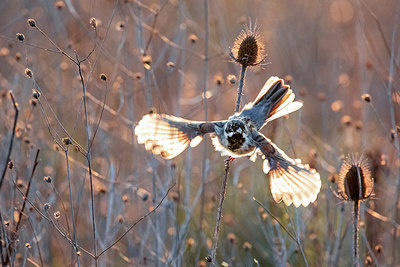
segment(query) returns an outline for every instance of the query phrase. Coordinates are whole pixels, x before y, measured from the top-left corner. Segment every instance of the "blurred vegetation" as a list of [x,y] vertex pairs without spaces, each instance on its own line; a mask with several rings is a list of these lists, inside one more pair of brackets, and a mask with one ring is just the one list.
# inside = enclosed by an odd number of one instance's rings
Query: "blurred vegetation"
[[[166,161],[150,155],[135,139],[134,128],[139,119],[151,110],[195,120],[218,120],[228,118],[234,111],[240,67],[229,58],[229,48],[250,18],[258,24],[265,43],[268,64],[248,70],[242,101],[243,105],[253,99],[270,75],[283,77],[304,104],[302,110],[268,124],[262,131],[289,155],[309,163],[321,173],[322,188],[316,202],[307,207],[294,208],[274,203],[269,190],[268,177],[263,173],[260,159],[254,163],[246,159],[236,159],[231,166],[217,252],[218,264],[234,266],[349,266],[352,262],[351,208],[332,193],[337,190],[334,183],[344,155],[355,153],[367,155],[375,185],[375,197],[361,204],[359,242],[362,265],[399,266],[400,181],[399,116],[400,112],[399,1],[347,0],[321,1],[258,0],[242,1],[184,1],[176,0],[146,1],[126,0],[79,1],[75,0],[49,1],[2,0],[0,6],[0,170],[6,170],[0,190],[0,232],[2,264],[37,266],[81,265],[120,266],[205,266],[214,231],[220,187],[224,174],[224,158],[215,152],[208,138],[197,148],[189,149],[174,160]],[[8,168],[7,154],[13,134],[15,111],[9,90],[18,104],[19,112],[11,154],[13,169]],[[26,67],[34,74],[30,79],[26,73]],[[34,19],[36,25],[28,24],[27,19]],[[39,161],[33,172],[37,152]],[[79,248],[74,249],[75,235]],[[305,260],[300,252],[300,247],[304,250]],[[268,212],[253,199],[263,204]],[[94,243],[93,223],[96,228]]]

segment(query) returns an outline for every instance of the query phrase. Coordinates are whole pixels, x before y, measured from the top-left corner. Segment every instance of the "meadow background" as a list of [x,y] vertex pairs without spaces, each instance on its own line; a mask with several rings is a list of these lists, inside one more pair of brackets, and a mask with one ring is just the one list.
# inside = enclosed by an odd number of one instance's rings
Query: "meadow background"
[[[399,147],[400,81],[400,1],[346,0],[325,1],[309,0],[193,1],[173,0],[147,1],[125,0],[77,1],[1,0],[0,6],[0,174],[4,173],[0,189],[0,248],[2,264],[39,266],[206,266],[214,231],[221,184],[224,176],[224,159],[214,150],[208,137],[197,148],[189,149],[175,159],[167,161],[150,155],[136,140],[133,129],[143,115],[153,110],[195,120],[218,120],[228,118],[235,109],[238,82],[230,75],[239,76],[240,67],[229,58],[229,48],[250,18],[258,24],[266,46],[268,64],[247,70],[243,102],[252,101],[270,75],[284,77],[304,106],[301,110],[269,124],[261,131],[292,157],[300,158],[321,172],[322,186],[317,201],[308,207],[293,208],[274,203],[270,193],[268,178],[262,171],[261,160],[235,159],[231,165],[217,252],[217,264],[233,266],[345,266],[351,265],[352,223],[351,206],[335,197],[337,173],[344,156],[354,153],[367,155],[375,182],[375,197],[361,204],[360,241],[361,264],[367,266],[400,266],[400,201],[400,151]],[[15,110],[9,91],[18,104],[19,114],[14,128]],[[10,146],[13,169],[9,168],[7,156]],[[34,19],[37,27],[28,26],[27,19]],[[26,67],[33,73],[32,79],[26,75]],[[17,33],[23,34],[23,41],[17,39]],[[73,239],[78,245],[78,251],[74,250]],[[264,205],[265,210],[253,198]]]

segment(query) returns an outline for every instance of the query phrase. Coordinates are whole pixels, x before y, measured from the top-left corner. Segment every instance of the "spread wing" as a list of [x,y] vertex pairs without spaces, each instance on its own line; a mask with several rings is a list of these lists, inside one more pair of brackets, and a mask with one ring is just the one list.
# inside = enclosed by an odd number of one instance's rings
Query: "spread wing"
[[172,159],[184,151],[188,146],[195,147],[202,141],[204,134],[215,132],[215,126],[225,123],[223,122],[209,122],[193,121],[169,115],[153,113],[144,116],[139,122],[135,129],[135,133],[139,144],[144,144],[146,149],[147,150],[151,150],[153,154],[161,156],[166,159]]
[[256,126],[257,130],[261,129],[266,123],[280,117],[295,111],[302,107],[302,102],[294,101],[295,95],[291,90],[289,85],[285,85],[283,80],[275,76],[272,76],[267,80],[259,94],[255,100],[247,104],[239,114],[236,114],[232,117],[245,117],[250,119]]
[[297,207],[301,205],[305,207],[316,200],[316,199],[321,187],[321,182],[319,173],[312,169],[306,164],[305,165],[301,164],[300,160],[294,160],[289,157],[280,149],[268,139],[260,133],[256,131],[252,131],[252,137],[255,142],[257,147],[264,156],[263,169],[264,172],[269,174],[270,178],[270,182],[271,192],[274,199],[278,203],[282,201],[288,206],[293,203]]

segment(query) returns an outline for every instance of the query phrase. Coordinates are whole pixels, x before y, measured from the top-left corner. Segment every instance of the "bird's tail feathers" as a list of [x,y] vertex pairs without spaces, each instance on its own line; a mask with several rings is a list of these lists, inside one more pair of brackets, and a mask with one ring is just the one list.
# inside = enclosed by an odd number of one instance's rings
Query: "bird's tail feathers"
[[303,165],[299,159],[294,160],[287,156],[284,152],[274,145],[278,152],[276,156],[269,157],[263,161],[263,171],[269,174],[271,192],[274,199],[277,203],[283,201],[288,206],[293,203],[297,208],[301,205],[305,207],[314,202],[316,199],[321,187],[321,182],[319,173],[314,169],[310,168],[308,164]]
[[298,101],[294,101],[295,95],[290,88],[290,86],[285,84],[283,80],[275,76],[272,76],[267,80],[259,94],[254,101],[246,105],[244,109],[249,109],[256,106],[269,106],[270,108],[266,122],[268,122],[285,115],[295,111],[301,108],[303,104]]

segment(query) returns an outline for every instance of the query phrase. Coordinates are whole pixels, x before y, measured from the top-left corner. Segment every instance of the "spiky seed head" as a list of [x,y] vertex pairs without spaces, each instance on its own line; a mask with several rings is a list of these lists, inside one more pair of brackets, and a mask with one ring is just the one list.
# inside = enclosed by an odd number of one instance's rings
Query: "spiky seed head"
[[94,28],[96,28],[98,26],[98,22],[97,22],[95,17],[91,17],[89,21],[89,24]]
[[145,68],[148,70],[151,68],[152,60],[152,59],[151,55],[144,55],[142,58],[142,62]]
[[221,73],[218,73],[214,75],[213,80],[216,85],[221,86],[223,84],[224,80]]
[[339,174],[339,178],[337,182],[338,186],[338,196],[347,201],[361,201],[367,199],[372,195],[373,191],[373,180],[367,160],[365,156],[357,157],[356,155],[352,155],[343,161]]
[[16,52],[15,57],[15,59],[18,63],[21,59],[21,55],[22,56],[20,52]]
[[370,102],[371,100],[371,96],[368,94],[363,94],[362,97],[363,100],[367,102]]
[[36,89],[32,89],[32,95],[34,99],[39,99],[40,97],[40,92]]
[[115,27],[117,31],[123,31],[125,29],[125,25],[126,26],[124,21],[119,21],[117,22]]
[[62,138],[62,140],[63,144],[67,146],[68,145],[72,144],[71,139],[70,141],[69,137],[64,137],[66,138]]
[[55,211],[57,212],[53,212],[55,213],[53,214],[55,219],[57,220],[60,219],[61,215],[60,211]]
[[170,61],[169,62],[168,61],[166,65],[168,65],[166,66],[172,69],[175,68],[175,63]]
[[198,41],[198,37],[194,34],[190,34],[188,38],[189,41],[193,44],[197,42]]
[[25,74],[30,78],[32,78],[33,77],[33,73],[31,69],[27,68],[25,70]]
[[9,169],[13,169],[14,168],[14,164],[12,160],[11,159],[8,163],[8,167]]
[[344,115],[341,119],[341,121],[342,125],[347,126],[351,126],[352,124],[352,118],[350,116],[346,115]]
[[56,1],[58,2],[54,2],[56,3],[54,4],[56,9],[59,10],[63,9],[65,5],[66,4],[62,1]]
[[226,79],[227,79],[227,81],[231,84],[235,84],[237,81],[237,79],[235,75],[231,74],[229,74]]
[[28,19],[27,22],[30,27],[36,27],[36,23],[34,19]]
[[230,232],[227,236],[228,241],[232,244],[234,244],[236,242],[236,238],[235,234],[231,233]]
[[242,248],[243,246],[243,249],[247,252],[251,250],[252,249],[252,245],[248,242],[246,242],[248,241],[244,242]]
[[45,211],[48,211],[50,208],[51,207],[49,203],[45,203],[43,207]]
[[24,41],[25,37],[24,34],[20,33],[18,33],[17,32],[16,37],[19,41]]
[[259,29],[255,23],[253,28],[251,24],[248,26],[246,25],[234,42],[232,50],[230,54],[234,61],[245,67],[260,65],[266,57],[265,52],[265,47],[261,36],[259,32]]

